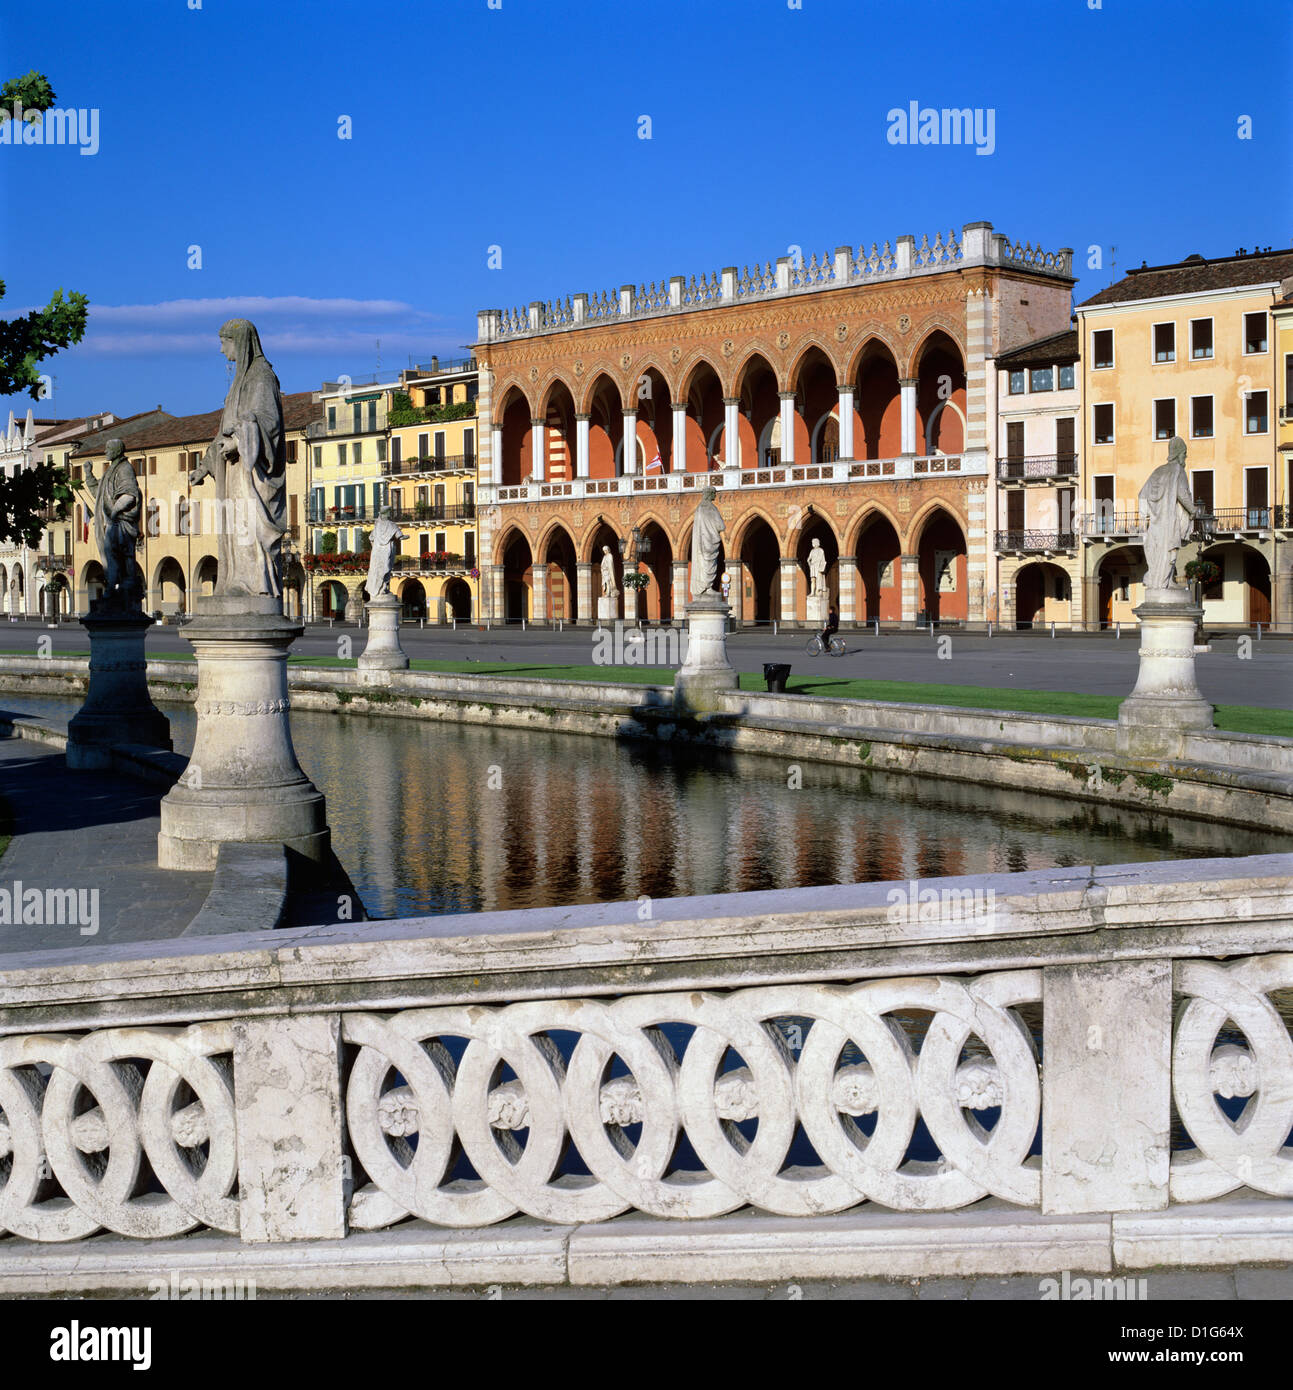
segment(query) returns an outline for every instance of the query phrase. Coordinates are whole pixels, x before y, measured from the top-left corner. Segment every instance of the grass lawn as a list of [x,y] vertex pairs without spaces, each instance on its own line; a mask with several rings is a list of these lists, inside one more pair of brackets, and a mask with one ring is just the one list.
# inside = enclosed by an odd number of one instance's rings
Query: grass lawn
[[[896,681],[791,675],[787,692],[825,697],[939,705],[971,709],[989,709],[1114,720],[1122,696]],[[669,668],[414,659],[411,668],[429,672],[546,680],[601,681],[623,684],[673,684],[674,671]],[[1293,711],[1243,706],[1217,705],[1216,726],[1219,730],[1293,738]],[[355,667],[355,660],[326,656],[292,656],[290,666]],[[762,674],[741,673],[740,689],[753,692],[765,690]],[[194,655],[177,653],[153,659],[192,660]],[[88,656],[88,652],[59,652],[60,657]],[[3,655],[27,655],[31,653],[8,652]]]

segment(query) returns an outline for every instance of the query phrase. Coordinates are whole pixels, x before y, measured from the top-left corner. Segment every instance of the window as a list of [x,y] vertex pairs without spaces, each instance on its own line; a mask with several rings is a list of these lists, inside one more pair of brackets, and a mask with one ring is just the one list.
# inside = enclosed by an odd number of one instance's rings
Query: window
[[474,466],[474,429],[465,429],[463,433],[463,463],[465,468],[470,468]]
[[298,525],[298,495],[294,492],[289,495],[289,525],[294,528]]
[[1284,405],[1281,417],[1286,420],[1293,418],[1293,353],[1286,353],[1284,360],[1285,379],[1284,388]]
[[1056,420],[1056,451],[1058,465],[1062,471],[1076,472],[1075,423],[1074,417],[1061,417]]
[[466,401],[473,402],[477,399],[478,393],[478,382],[474,380],[467,383],[466,390]]
[[1075,388],[1075,366],[1071,364],[1059,367],[1059,390],[1070,390]]
[[1112,329],[1095,330],[1092,334],[1092,352],[1093,368],[1098,369],[1106,369],[1114,367],[1114,334]]
[[1030,392],[1046,392],[1054,389],[1053,380],[1053,368],[1048,367],[1044,368],[1033,368],[1030,373],[1030,379],[1029,388]]
[[314,449],[314,467],[322,467],[322,447],[317,445]]
[[1165,399],[1156,399],[1153,404],[1154,424],[1154,438],[1158,440],[1169,440],[1176,434],[1176,403],[1174,397]]
[[1193,360],[1213,358],[1213,320],[1209,318],[1190,320],[1191,342],[1191,356]]
[[143,477],[145,474],[145,461],[143,457],[132,460],[132,467],[137,477]]
[[419,533],[419,551],[420,555],[424,556],[428,554],[430,549],[430,536],[426,533]]
[[429,442],[429,435],[425,433],[418,434],[418,455],[419,459],[425,459],[430,457]]
[[438,464],[443,465],[446,457],[446,435],[444,431],[436,431],[434,437],[434,456]]
[[1073,530],[1074,498],[1075,494],[1072,488],[1057,489],[1059,528],[1061,532],[1068,533]]
[[437,387],[427,388],[425,395],[425,404],[432,406],[439,406],[441,403],[441,388]]
[[1115,480],[1114,475],[1097,475],[1092,478],[1093,490],[1093,500],[1094,528],[1097,533],[1112,531],[1116,523]]
[[1268,412],[1268,393],[1264,391],[1254,391],[1245,394],[1245,434],[1259,434],[1268,432],[1269,427]]
[[1175,346],[1175,323],[1158,323],[1153,326],[1153,340],[1154,362],[1159,363],[1169,363],[1174,362],[1176,357]]
[[475,549],[476,539],[474,531],[467,531],[464,535],[464,551],[463,562],[467,568],[475,567],[476,554]]
[[1025,449],[1025,427],[1023,422],[1008,422],[1007,427],[1007,444],[1006,448],[1007,458],[1011,460],[1023,459]]
[[293,463],[297,462],[297,457],[298,441],[294,439],[286,441],[286,462]]
[[370,431],[376,430],[377,426],[377,412],[378,402],[374,397],[367,404],[367,426]]
[[148,461],[148,473],[151,475],[155,475],[157,471],[157,460],[156,456],[149,456]]
[[402,460],[402,437],[396,436],[390,440],[390,459],[393,464],[399,464]]
[[387,454],[387,444],[385,438],[380,438],[376,440],[376,455],[378,463],[385,463]]
[[1021,369],[1019,370],[1011,370],[1009,373],[1009,384],[1008,386],[1009,394],[1022,394],[1025,390],[1025,372]]
[[361,457],[362,447],[360,442],[356,441],[351,445],[352,455],[351,462],[357,465],[361,462]]
[[1020,532],[1025,529],[1025,500],[1024,493],[1019,490],[1012,490],[1006,493],[1006,530]]
[[1214,433],[1213,396],[1198,396],[1191,398],[1191,437],[1196,438],[1212,438]]
[[330,432],[334,431],[336,427],[336,406],[329,406],[327,409],[327,427]]
[[1267,315],[1265,311],[1258,311],[1244,314],[1244,353],[1248,355],[1266,353],[1268,344],[1267,335]]
[[343,443],[337,445],[337,462],[339,466],[345,466],[347,460],[346,445]]
[[1095,444],[1106,444],[1114,442],[1114,405],[1110,403],[1094,404],[1092,417],[1093,429],[1093,439]]
[[435,532],[435,550],[439,553],[444,553],[447,549],[446,532]]
[[1268,479],[1268,471],[1266,467],[1258,467],[1244,468],[1245,505],[1247,510],[1246,525],[1250,527],[1265,527],[1270,526]]
[[352,411],[352,432],[358,433],[362,428],[362,420],[363,410],[362,403],[358,402],[353,402],[351,407]]
[[1212,469],[1200,470],[1192,472],[1192,490],[1196,511],[1208,517],[1214,514],[1214,473]]

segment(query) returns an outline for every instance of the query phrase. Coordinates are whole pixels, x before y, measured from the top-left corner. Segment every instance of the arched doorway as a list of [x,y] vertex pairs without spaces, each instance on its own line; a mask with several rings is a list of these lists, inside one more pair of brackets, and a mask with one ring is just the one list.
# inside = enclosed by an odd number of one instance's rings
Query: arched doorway
[[794,419],[796,434],[794,456],[796,463],[834,462],[839,458],[838,393],[836,369],[822,349],[814,345],[804,352],[791,374],[790,383],[796,395]]
[[425,589],[421,581],[415,578],[409,578],[404,581],[400,589],[401,621],[423,621],[427,615],[427,602]]
[[673,550],[667,534],[655,521],[647,521],[640,530],[643,552],[640,557],[642,569],[648,576],[648,583],[643,593],[640,615],[650,621],[669,622],[672,617],[672,590]]
[[319,590],[320,617],[341,620],[345,618],[349,597],[347,589],[339,580],[327,580]]
[[195,593],[201,596],[213,596],[218,576],[218,561],[215,556],[207,555],[200,559],[194,571],[194,587]]
[[176,558],[168,556],[160,561],[155,572],[152,585],[153,599],[152,608],[167,616],[173,616],[186,613],[187,586],[182,566]]
[[588,397],[589,429],[589,477],[594,478],[608,478],[616,476],[623,430],[623,417],[619,388],[604,372],[595,378]]
[[444,591],[446,618],[460,622],[470,622],[472,618],[472,597],[470,587],[465,580],[457,577],[448,581]]
[[860,591],[857,603],[859,619],[869,623],[902,621],[900,541],[896,530],[891,521],[876,511],[863,520],[855,545]]
[[933,332],[921,347],[917,370],[917,450],[923,454],[958,454],[963,451],[966,396],[966,382],[964,366],[959,348],[946,332]]
[[1269,624],[1271,620],[1271,572],[1266,558],[1252,546],[1239,541],[1232,541],[1211,546],[1199,557],[1218,565],[1219,575],[1203,592],[1204,623],[1245,625]]
[[718,373],[707,360],[702,359],[691,367],[678,399],[686,404],[685,472],[710,472],[715,454],[721,439],[724,421],[723,391]]
[[84,596],[84,604],[87,612],[97,600],[102,597],[106,583],[106,575],[99,561],[90,561],[83,568],[80,586],[81,592]]
[[1047,562],[1034,562],[1023,566],[1015,575],[1015,627],[1019,630],[1027,630],[1053,622],[1069,623],[1071,618],[1071,592],[1069,575],[1061,566]]
[[[724,435],[720,448],[725,467],[759,468],[783,460],[786,455],[780,440],[780,403],[778,378],[770,363],[759,353],[753,353],[742,366],[737,377],[739,451]],[[771,442],[774,436],[778,439],[775,448]]]
[[575,450],[576,444],[575,403],[570,390],[563,381],[557,380],[551,387],[539,411],[545,427],[544,446],[545,479],[549,481],[564,481],[574,478],[576,470]]
[[733,606],[746,622],[768,623],[781,617],[780,588],[780,546],[774,529],[761,517],[755,516],[741,535],[739,550],[742,567],[744,592]]
[[865,346],[858,362],[855,389],[857,423],[855,427],[854,452],[858,459],[896,458],[901,450],[901,408],[898,372],[894,357],[886,346],[872,338]]
[[287,566],[284,581],[283,603],[285,616],[298,621],[302,615],[302,599],[305,581],[304,572],[299,560],[293,559]]
[[576,553],[574,542],[564,527],[558,526],[549,535],[543,547],[544,563],[546,567],[548,616],[551,621],[578,622],[578,607]]
[[494,417],[501,425],[502,459],[495,462],[498,480],[502,485],[517,485],[531,472],[530,443],[531,421],[530,407],[524,396],[515,386],[506,392],[496,407]]
[[531,618],[532,572],[532,553],[528,540],[518,531],[514,531],[504,547],[503,554],[504,584],[504,621],[520,623]]
[[927,622],[965,621],[968,614],[967,578],[967,549],[964,535],[956,519],[940,507],[930,513],[923,524],[917,549],[920,584],[918,622],[920,613],[925,613]]
[[1108,629],[1119,623],[1136,624],[1134,608],[1140,601],[1145,565],[1142,549],[1138,546],[1120,546],[1102,556],[1097,567],[1097,583],[1100,626]]

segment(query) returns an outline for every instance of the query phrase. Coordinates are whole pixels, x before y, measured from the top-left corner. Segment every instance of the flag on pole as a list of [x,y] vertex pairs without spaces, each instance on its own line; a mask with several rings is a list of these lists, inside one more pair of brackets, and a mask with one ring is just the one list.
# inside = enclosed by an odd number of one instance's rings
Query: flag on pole
[[647,464],[646,471],[649,472],[653,470],[663,471],[663,467],[661,457],[657,449],[651,461]]

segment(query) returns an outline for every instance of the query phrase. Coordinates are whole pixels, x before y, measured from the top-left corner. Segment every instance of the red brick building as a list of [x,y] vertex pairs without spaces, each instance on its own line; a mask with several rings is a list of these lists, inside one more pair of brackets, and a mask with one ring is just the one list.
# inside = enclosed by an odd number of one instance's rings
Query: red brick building
[[634,531],[647,580],[639,612],[652,621],[680,620],[688,589],[691,516],[703,487],[717,487],[735,619],[805,621],[808,550],[817,538],[829,556],[828,584],[844,622],[982,621],[995,615],[988,518],[994,514],[995,387],[986,364],[999,353],[1070,325],[1071,250],[1049,253],[1011,241],[980,221],[948,235],[875,246],[666,281],[479,315],[481,560],[484,615],[493,619],[593,622],[595,569],[605,544],[628,553]]

